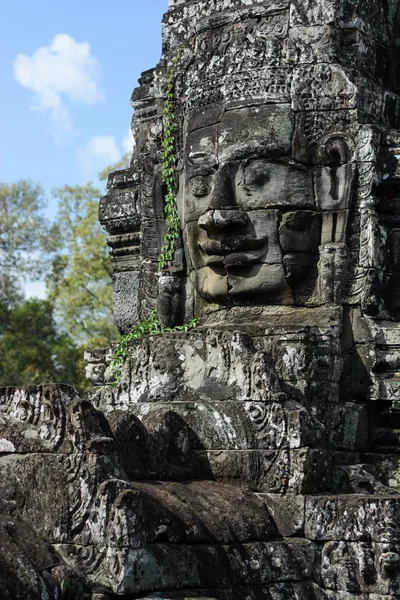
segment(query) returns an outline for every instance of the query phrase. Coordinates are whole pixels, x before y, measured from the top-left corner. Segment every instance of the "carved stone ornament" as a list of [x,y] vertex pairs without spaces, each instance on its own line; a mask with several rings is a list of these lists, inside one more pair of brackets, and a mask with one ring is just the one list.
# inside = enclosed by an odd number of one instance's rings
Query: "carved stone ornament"
[[[118,385],[111,386],[113,349],[86,351],[87,375],[95,387],[83,398],[70,387],[54,385],[0,390],[0,597],[9,600],[35,599],[248,600],[395,600],[400,598],[400,58],[400,0],[171,0],[163,22],[163,53],[158,67],[143,74],[132,96],[135,147],[130,168],[109,174],[107,195],[100,201],[99,219],[108,232],[113,268],[114,312],[119,329],[125,334],[157,308],[161,323],[171,329],[199,318],[197,329],[174,331],[130,341]],[[157,268],[166,222],[161,162],[165,130],[164,95],[174,63],[174,90],[176,199],[180,222],[174,257],[162,272]]]

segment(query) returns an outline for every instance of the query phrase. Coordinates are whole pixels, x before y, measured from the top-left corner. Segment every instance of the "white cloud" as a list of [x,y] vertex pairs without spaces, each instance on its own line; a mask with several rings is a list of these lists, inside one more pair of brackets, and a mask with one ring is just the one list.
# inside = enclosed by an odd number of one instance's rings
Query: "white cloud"
[[117,145],[115,138],[111,135],[104,135],[102,136],[96,136],[89,140],[84,149],[78,150],[78,158],[84,171],[89,175],[117,162],[121,159],[121,153]]
[[130,127],[125,137],[122,139],[119,147],[114,136],[108,135],[97,136],[90,139],[84,148],[79,149],[77,153],[79,162],[86,175],[94,176],[100,171],[108,166],[112,167],[116,163],[122,159],[128,153],[128,159],[131,155],[134,147],[134,140]]
[[19,53],[14,63],[14,76],[21,85],[34,92],[35,103],[31,108],[42,111],[48,111],[52,120],[58,122],[67,132],[73,128],[72,119],[65,101],[68,100],[72,102],[90,105],[103,99],[103,94],[99,87],[100,65],[96,58],[91,55],[90,43],[86,42],[79,43],[67,34],[57,34],[49,46],[40,48],[31,56]]
[[127,134],[122,140],[122,146],[124,154],[129,153],[127,154],[131,154],[133,149],[134,144],[134,140],[132,134],[131,128],[129,128]]

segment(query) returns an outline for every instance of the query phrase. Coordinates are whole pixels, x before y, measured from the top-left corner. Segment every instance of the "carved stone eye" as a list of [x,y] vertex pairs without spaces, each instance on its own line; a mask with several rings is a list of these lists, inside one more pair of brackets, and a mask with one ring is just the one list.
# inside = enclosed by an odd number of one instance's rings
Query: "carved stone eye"
[[196,176],[191,179],[190,184],[190,189],[192,194],[196,196],[204,196],[209,194],[211,190],[211,189],[207,182],[204,178],[200,176]]
[[262,187],[267,184],[270,178],[268,166],[263,162],[257,162],[247,166],[245,170],[245,186],[249,188],[258,188]]

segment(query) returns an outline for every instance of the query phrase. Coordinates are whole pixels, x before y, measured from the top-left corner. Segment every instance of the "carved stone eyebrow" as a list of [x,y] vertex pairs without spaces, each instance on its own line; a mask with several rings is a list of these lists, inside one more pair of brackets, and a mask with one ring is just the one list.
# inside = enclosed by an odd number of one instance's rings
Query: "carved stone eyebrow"
[[251,163],[257,160],[265,160],[272,164],[277,164],[286,165],[297,169],[304,172],[309,172],[310,169],[306,166],[293,160],[292,158],[285,156],[261,155],[247,157],[246,160],[242,161],[243,166],[245,169],[249,166],[251,166]]
[[188,161],[190,169],[190,176],[199,175],[206,175],[213,174],[217,170],[219,165],[218,160],[215,154],[211,153],[203,152],[191,152],[188,156]]
[[193,151],[188,154],[189,161],[193,162],[194,164],[202,161],[213,162],[213,161],[217,163],[218,165],[218,163],[217,157],[213,153],[201,151]]

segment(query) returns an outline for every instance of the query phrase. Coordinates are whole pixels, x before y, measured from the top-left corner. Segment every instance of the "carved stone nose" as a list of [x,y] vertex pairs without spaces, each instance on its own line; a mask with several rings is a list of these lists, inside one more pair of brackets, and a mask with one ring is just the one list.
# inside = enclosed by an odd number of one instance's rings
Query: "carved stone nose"
[[235,203],[234,192],[232,184],[230,169],[228,165],[224,165],[215,173],[212,193],[207,212],[200,216],[198,223],[199,227],[209,232],[214,232],[226,229],[245,226],[248,222],[248,216],[243,210],[236,208]]
[[238,209],[233,209],[224,210],[209,210],[199,217],[198,223],[199,227],[209,232],[223,230],[238,227],[243,227],[247,225],[249,219],[247,214],[245,211]]
[[209,209],[233,208],[234,204],[234,196],[229,168],[227,165],[223,165],[216,173],[214,176],[214,184],[209,205]]

